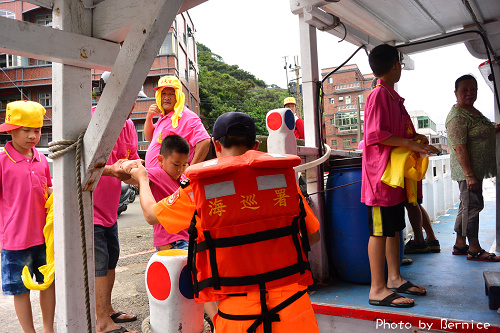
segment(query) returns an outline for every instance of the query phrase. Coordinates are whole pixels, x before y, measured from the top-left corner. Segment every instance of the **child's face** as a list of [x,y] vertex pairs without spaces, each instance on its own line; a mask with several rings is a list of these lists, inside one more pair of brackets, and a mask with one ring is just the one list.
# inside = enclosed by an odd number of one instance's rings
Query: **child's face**
[[158,159],[160,167],[169,175],[171,179],[177,180],[183,174],[185,170],[189,165],[188,161],[189,155],[187,154],[179,153],[174,151],[172,154],[165,158],[164,156],[158,154]]
[[23,127],[7,132],[12,136],[13,145],[16,150],[20,151],[26,151],[37,145],[40,139],[41,133],[41,128]]

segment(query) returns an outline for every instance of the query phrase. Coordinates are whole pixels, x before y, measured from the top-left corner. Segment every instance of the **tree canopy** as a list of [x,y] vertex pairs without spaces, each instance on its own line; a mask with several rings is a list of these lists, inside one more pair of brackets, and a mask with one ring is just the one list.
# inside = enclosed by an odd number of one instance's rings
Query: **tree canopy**
[[214,53],[205,45],[198,43],[198,63],[200,71],[199,76],[200,104],[201,114],[201,118],[208,131],[211,132],[215,120],[222,114],[226,112],[235,111],[243,112],[249,114],[255,121],[258,135],[268,135],[265,120],[267,112],[271,110],[283,107],[282,102],[288,95],[288,91],[275,86],[269,88],[264,81],[257,78],[252,74],[240,68],[236,65],[229,65],[225,63],[222,57]]

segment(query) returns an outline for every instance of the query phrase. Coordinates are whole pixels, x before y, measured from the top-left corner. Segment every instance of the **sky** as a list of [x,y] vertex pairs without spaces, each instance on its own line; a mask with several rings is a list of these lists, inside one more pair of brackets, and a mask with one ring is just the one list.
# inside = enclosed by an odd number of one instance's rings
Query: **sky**
[[[284,57],[294,66],[296,57],[300,67],[300,45],[298,17],[290,12],[289,0],[210,0],[188,11],[195,27],[197,41],[202,43],[224,59],[229,65],[236,65],[263,80],[269,85],[273,83],[285,89],[287,82]],[[477,68],[484,60],[473,57],[462,43],[451,46],[410,55],[415,63],[415,70],[410,71],[404,70],[397,90],[404,99],[407,111],[424,110],[437,125],[437,129],[443,129],[447,114],[456,100],[454,93],[454,81],[463,74],[473,74],[478,82],[478,96],[475,107],[494,122],[494,105],[493,94]],[[339,43],[339,38],[317,29],[319,69],[340,66],[358,47],[346,42]],[[347,64],[357,64],[363,74],[371,73],[366,53],[362,50]],[[295,79],[295,74],[289,71],[288,78]]]

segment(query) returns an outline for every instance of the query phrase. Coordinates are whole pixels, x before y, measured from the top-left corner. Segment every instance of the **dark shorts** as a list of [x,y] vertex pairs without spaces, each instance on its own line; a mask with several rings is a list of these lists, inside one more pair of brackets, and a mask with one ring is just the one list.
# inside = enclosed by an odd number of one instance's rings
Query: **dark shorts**
[[107,276],[109,270],[116,268],[119,257],[120,250],[118,236],[118,226],[116,222],[112,227],[104,227],[100,225],[94,225],[94,238],[95,260],[95,276],[98,277]]
[[30,291],[26,288],[22,280],[21,274],[24,266],[28,266],[31,275],[35,274],[36,281],[40,283],[43,282],[43,275],[37,268],[46,264],[46,247],[44,243],[43,245],[34,246],[24,250],[8,250],[2,249],[1,254],[1,265],[2,285],[3,295],[21,295]]
[[405,227],[405,219],[404,202],[397,205],[389,207],[367,206],[368,212],[368,220],[370,236],[377,236],[394,237],[396,232],[402,231]]

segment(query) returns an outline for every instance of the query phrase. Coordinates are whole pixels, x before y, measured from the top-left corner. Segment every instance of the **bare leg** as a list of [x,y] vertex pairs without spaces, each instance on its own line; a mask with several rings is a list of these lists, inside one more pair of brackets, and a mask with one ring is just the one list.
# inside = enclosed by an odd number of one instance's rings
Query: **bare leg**
[[[400,271],[400,251],[399,232],[395,232],[395,237],[387,237],[386,246],[386,255],[388,270],[388,275],[387,288],[397,288],[407,281],[402,278]],[[415,286],[408,289],[410,291],[421,292],[425,292],[425,288],[419,286]]]
[[458,232],[456,235],[456,239],[455,246],[459,248],[464,248],[467,244],[467,240],[465,236],[461,236]]
[[[368,247],[368,252],[370,264],[371,278],[371,286],[369,295],[369,299],[374,300],[381,300],[393,293],[387,287],[385,279],[385,268],[386,246],[387,237],[370,236]],[[393,300],[393,303],[398,304],[409,304],[413,303],[413,300],[405,297]],[[399,236],[398,238],[397,247],[398,255],[399,257]],[[398,272],[399,270],[399,263],[398,265]]]
[[22,328],[24,333],[36,333],[34,328],[33,321],[32,311],[30,299],[30,293],[29,291],[25,293],[20,295],[14,295],[14,305],[17,317]]
[[42,314],[43,324],[43,333],[54,333],[54,325],[55,303],[56,302],[55,295],[55,283],[53,283],[45,290],[40,291],[40,306]]
[[214,301],[215,302],[210,302],[204,303],[204,309],[210,319],[214,319],[213,318],[218,311],[218,307],[216,302]]
[[429,241],[433,241],[437,239],[434,233],[429,215],[422,205],[419,205],[421,211],[422,217],[422,226],[425,231],[426,235],[426,240]]
[[423,218],[422,213],[420,209],[420,205],[414,205],[410,203],[404,203],[407,210],[408,216],[409,221],[412,227],[414,235],[414,244],[420,244],[424,243],[424,239],[422,230]]

